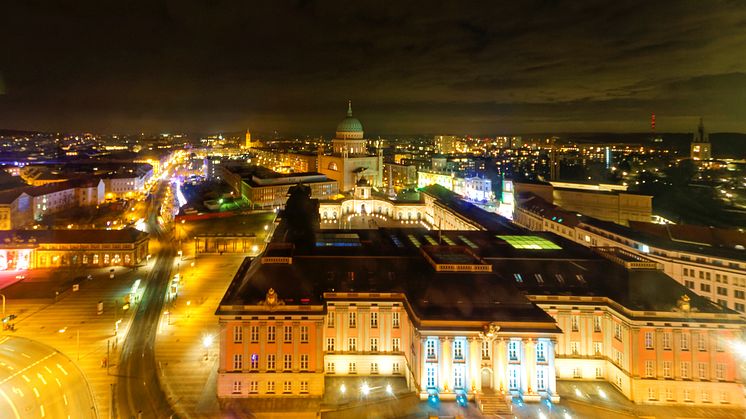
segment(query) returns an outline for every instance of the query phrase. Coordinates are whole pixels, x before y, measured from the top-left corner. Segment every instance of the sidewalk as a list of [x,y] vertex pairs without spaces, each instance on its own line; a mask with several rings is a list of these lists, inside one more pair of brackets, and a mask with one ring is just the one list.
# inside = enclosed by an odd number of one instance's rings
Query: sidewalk
[[[79,292],[66,291],[57,298],[57,303],[52,299],[12,298],[12,288],[7,289],[6,314],[16,314],[15,332],[8,331],[2,332],[6,334],[25,337],[51,346],[67,356],[80,367],[93,392],[99,418],[104,419],[109,417],[111,398],[111,384],[116,382],[118,351],[127,333],[131,318],[138,305],[132,303],[129,310],[122,311],[123,298],[130,290],[136,278],[142,278],[142,287],[147,285],[146,278],[150,268],[140,267],[137,272],[126,268],[115,268],[115,276],[113,280],[109,279],[109,268],[92,269],[87,271],[93,275],[93,280],[80,282]],[[109,348],[109,369],[105,368],[101,365],[107,354],[107,344]],[[99,301],[103,301],[103,313],[99,315],[97,307]],[[117,327],[116,322],[121,319]]]
[[[179,294],[175,301],[166,304],[160,321],[155,345],[156,359],[158,363],[161,385],[180,418],[207,418],[216,417],[220,414],[216,393],[216,385],[219,342],[219,325],[214,313],[228,286],[245,256],[233,254],[215,255],[203,255],[196,259],[193,258],[193,246],[184,244],[184,260],[179,261],[181,278]],[[208,359],[204,360],[207,352]]]

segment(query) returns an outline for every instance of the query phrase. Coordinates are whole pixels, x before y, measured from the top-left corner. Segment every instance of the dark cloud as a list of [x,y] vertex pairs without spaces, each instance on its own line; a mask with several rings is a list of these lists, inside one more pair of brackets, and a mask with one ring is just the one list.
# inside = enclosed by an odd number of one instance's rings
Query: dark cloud
[[6,22],[0,26],[0,36],[5,40],[0,58],[0,72],[5,75],[5,95],[0,96],[0,127],[63,130],[146,131],[155,130],[237,130],[249,126],[258,132],[330,133],[350,97],[369,133],[465,132],[488,133],[532,131],[646,131],[650,112],[656,113],[660,131],[689,131],[701,114],[713,130],[746,131],[746,55],[742,51],[746,41],[746,7],[738,1],[670,1],[580,2],[540,1],[468,3],[464,2],[371,2],[150,0],[121,2],[74,0],[50,2],[30,0],[5,6]]

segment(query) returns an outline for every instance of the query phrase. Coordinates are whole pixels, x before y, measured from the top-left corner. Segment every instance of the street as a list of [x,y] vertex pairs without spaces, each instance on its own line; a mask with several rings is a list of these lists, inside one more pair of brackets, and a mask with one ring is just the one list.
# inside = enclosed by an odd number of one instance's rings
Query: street
[[60,352],[44,344],[17,336],[2,336],[0,340],[0,417],[12,419],[31,418],[98,418],[92,392],[81,371],[72,360]]
[[155,254],[154,266],[146,278],[146,288],[132,322],[127,336],[122,346],[119,364],[119,375],[116,396],[116,417],[123,418],[137,417],[141,411],[143,418],[165,418],[172,415],[173,411],[159,383],[154,351],[155,337],[176,250],[168,234],[164,233],[158,222],[158,209],[165,193],[166,181],[161,181],[155,198],[148,209],[147,224],[152,239],[158,241],[158,250]]

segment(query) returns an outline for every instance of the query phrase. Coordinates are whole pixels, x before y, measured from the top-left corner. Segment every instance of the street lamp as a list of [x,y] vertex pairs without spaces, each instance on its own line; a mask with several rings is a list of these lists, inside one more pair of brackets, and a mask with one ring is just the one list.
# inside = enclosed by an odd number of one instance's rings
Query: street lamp
[[204,335],[202,339],[202,343],[205,350],[204,360],[207,361],[209,358],[209,347],[212,345],[213,341],[213,337],[210,335]]
[[370,391],[370,388],[367,382],[363,382],[362,386],[361,387],[361,392],[363,396],[365,396],[369,395]]

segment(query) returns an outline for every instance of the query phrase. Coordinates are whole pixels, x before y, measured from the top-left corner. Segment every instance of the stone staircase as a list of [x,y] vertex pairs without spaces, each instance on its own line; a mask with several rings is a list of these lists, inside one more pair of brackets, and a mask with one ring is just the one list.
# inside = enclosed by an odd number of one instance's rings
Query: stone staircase
[[505,395],[497,393],[488,390],[488,391],[477,395],[476,402],[480,410],[484,416],[512,416],[512,407],[507,400]]

